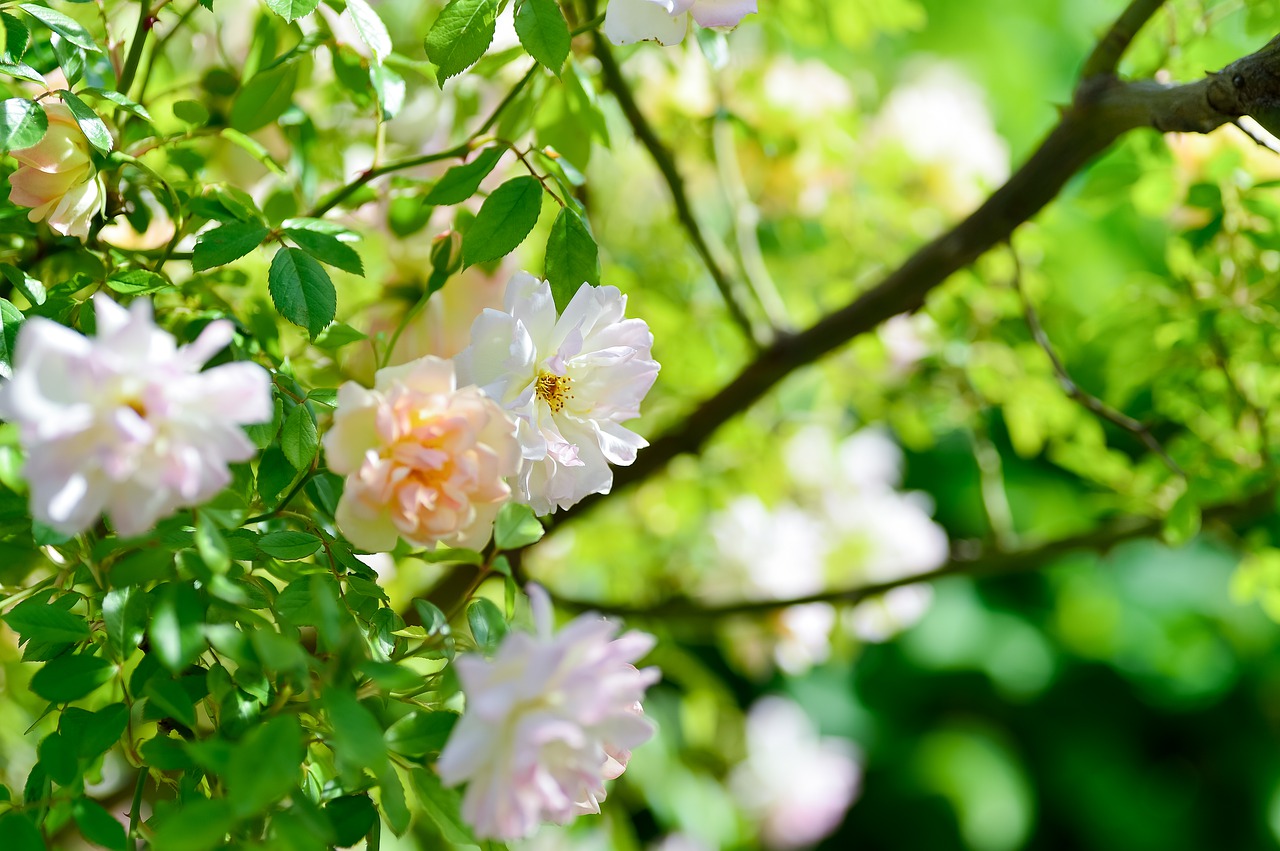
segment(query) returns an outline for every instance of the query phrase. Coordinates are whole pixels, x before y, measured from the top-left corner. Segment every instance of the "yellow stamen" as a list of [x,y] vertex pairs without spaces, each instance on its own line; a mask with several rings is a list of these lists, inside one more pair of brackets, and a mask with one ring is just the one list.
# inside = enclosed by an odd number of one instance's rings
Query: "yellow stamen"
[[568,400],[574,398],[573,394],[570,392],[571,380],[568,376],[557,375],[546,372],[540,372],[536,382],[536,394],[539,399],[545,400],[553,413],[561,412]]

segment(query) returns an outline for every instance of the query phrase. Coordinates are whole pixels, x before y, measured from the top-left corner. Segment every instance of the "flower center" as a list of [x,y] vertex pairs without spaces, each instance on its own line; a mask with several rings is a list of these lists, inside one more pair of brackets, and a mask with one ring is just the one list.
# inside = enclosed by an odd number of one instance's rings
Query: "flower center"
[[571,392],[571,379],[567,376],[557,375],[544,371],[539,373],[536,383],[536,392],[537,398],[545,400],[553,413],[559,413],[564,407],[568,400],[574,398]]
[[142,400],[135,397],[124,400],[124,406],[134,411],[141,419],[146,420],[148,416],[148,411]]

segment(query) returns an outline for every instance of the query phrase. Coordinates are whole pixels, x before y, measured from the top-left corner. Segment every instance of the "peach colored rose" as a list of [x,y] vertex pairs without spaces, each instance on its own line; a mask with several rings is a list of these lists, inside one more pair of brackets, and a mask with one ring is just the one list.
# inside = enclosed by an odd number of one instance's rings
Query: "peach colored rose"
[[33,222],[44,220],[59,234],[83,238],[88,235],[91,219],[105,210],[105,188],[90,155],[90,145],[68,108],[60,103],[44,104],[49,126],[42,140],[34,146],[9,152],[21,165],[10,177],[10,200],[17,205],[31,208],[27,218]]
[[516,474],[522,459],[514,422],[476,387],[456,388],[452,363],[433,357],[425,357],[403,365],[378,370],[372,391],[348,381],[339,390],[334,423],[324,441],[330,470],[348,478],[335,516],[339,527],[353,544],[373,552],[391,551],[399,537],[416,546],[432,548],[437,544],[478,549],[487,544],[495,517],[511,493],[503,478]]

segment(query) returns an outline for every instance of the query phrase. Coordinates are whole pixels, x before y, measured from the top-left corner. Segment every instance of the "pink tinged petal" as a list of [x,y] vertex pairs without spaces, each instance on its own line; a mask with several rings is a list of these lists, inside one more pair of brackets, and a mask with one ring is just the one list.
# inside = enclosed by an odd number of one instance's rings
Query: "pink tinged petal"
[[327,460],[331,470],[340,475],[351,475],[360,469],[368,451],[380,444],[377,425],[379,396],[352,382],[346,382],[339,389],[333,423],[323,440]]
[[206,325],[195,341],[181,348],[178,353],[180,360],[189,365],[192,371],[196,371],[228,345],[234,337],[234,325],[228,320],[216,320]]
[[757,0],[695,0],[691,10],[693,18],[702,27],[732,27],[738,25],[745,16],[757,12]]
[[129,310],[124,308],[104,293],[94,293],[93,300],[98,338],[118,335],[122,331],[133,321],[137,323],[139,328],[153,325],[150,301],[144,298],[137,299]]
[[677,44],[683,40],[687,26],[687,15],[672,16],[662,4],[653,0],[609,0],[603,27],[604,33],[614,44],[623,45],[648,40],[655,40],[667,46]]
[[454,366],[451,361],[432,356],[427,356],[404,364],[379,370],[375,377],[375,385],[378,390],[386,390],[397,383],[419,393],[452,393],[455,388]]
[[187,379],[198,395],[199,407],[206,410],[220,421],[244,425],[267,422],[272,419],[274,411],[271,393],[271,376],[263,367],[253,363],[238,362],[219,365]]

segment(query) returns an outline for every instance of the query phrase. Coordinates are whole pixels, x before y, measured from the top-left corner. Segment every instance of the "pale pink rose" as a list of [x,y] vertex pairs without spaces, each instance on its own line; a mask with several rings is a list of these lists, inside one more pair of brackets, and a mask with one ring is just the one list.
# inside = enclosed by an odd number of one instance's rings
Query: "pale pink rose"
[[673,45],[682,41],[686,33],[690,15],[702,27],[734,27],[747,15],[757,12],[757,0],[609,0],[602,30],[613,43],[620,45],[653,39],[664,45]]
[[442,753],[436,768],[447,785],[467,784],[461,813],[479,837],[510,841],[530,835],[543,820],[564,824],[583,813],[598,813],[606,794],[605,781],[622,774],[632,749],[651,738],[654,726],[642,714],[640,703],[648,686],[661,677],[656,668],[637,669],[634,664],[654,646],[655,637],[634,630],[615,638],[618,626],[593,614],[583,614],[553,634],[551,604],[542,589],[530,585],[529,595],[537,633],[509,632],[491,661],[475,655],[459,657],[455,663],[466,699],[466,709]]
[[652,336],[645,321],[625,318],[626,298],[616,287],[582,285],[559,316],[548,283],[521,272],[508,283],[502,312],[486,308],[476,319],[471,330],[471,345],[455,357],[460,381],[477,384],[517,419],[524,460],[517,483],[518,496],[540,515],[571,506],[591,493],[609,493],[614,478],[609,464],[630,465],[647,441],[620,424],[638,416],[641,402],[655,381],[660,367],[651,357]]
[[44,108],[48,121],[48,128],[43,138],[34,146],[9,152],[21,165],[10,177],[10,202],[31,209],[27,217],[33,222],[45,220],[56,233],[84,238],[88,235],[91,220],[105,210],[106,197],[104,185],[91,159],[89,142],[66,106],[60,103],[45,103]]
[[747,812],[759,825],[769,848],[803,848],[814,844],[836,830],[859,791],[861,771],[853,746],[844,739],[819,737],[807,715],[796,703],[779,697],[764,697],[753,705],[747,716],[747,757],[730,775],[730,787]]
[[255,448],[240,426],[269,420],[273,416],[269,373],[254,363],[230,363],[201,371],[202,365],[232,341],[233,325],[222,319],[208,324],[193,343],[179,348],[173,336],[154,325],[150,302],[139,298],[126,310],[101,293],[94,296],[97,333],[93,340],[44,318],[29,318],[20,331],[12,379],[0,387],[0,417],[19,426],[34,518],[68,535],[86,530],[105,512],[121,536],[139,535],[182,506],[196,506],[210,499],[231,482],[227,464],[253,458]]
[[393,549],[399,536],[415,546],[432,548],[437,544],[478,549],[488,542],[496,515],[511,493],[503,478],[514,475],[520,465],[520,447],[515,438],[515,428],[502,409],[475,387],[457,388],[452,363],[433,357],[425,357],[404,365],[378,370],[372,391],[350,381],[340,386],[333,424],[324,441],[330,470],[348,478],[335,516],[339,527],[353,544],[378,553]]

